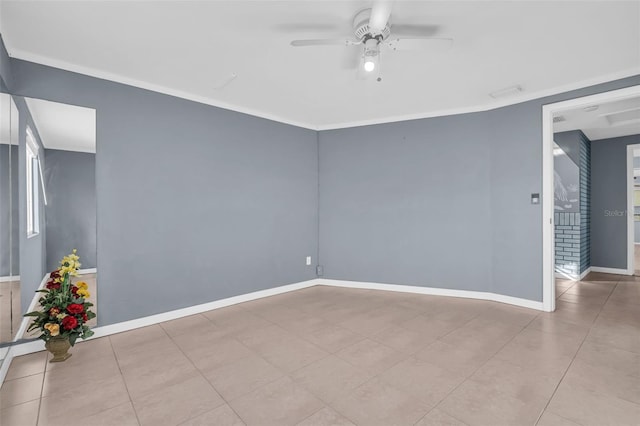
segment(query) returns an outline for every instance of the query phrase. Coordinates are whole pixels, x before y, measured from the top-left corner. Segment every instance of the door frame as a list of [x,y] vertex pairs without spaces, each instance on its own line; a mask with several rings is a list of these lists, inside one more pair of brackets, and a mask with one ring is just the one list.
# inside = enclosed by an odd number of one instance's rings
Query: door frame
[[[543,241],[543,311],[553,312],[555,308],[555,241],[553,220],[554,216],[553,175],[554,168],[553,145],[553,115],[563,111],[596,104],[640,96],[640,84],[630,87],[567,100],[542,106],[542,154],[543,158],[542,171],[542,219]],[[632,252],[628,251],[627,270],[629,270],[629,257]],[[629,217],[633,226],[633,215],[627,214],[629,223]]]
[[634,144],[632,145],[628,145],[626,154],[627,156],[627,275],[635,275],[635,241],[634,204],[635,199],[634,176],[634,149],[640,149],[640,144]]

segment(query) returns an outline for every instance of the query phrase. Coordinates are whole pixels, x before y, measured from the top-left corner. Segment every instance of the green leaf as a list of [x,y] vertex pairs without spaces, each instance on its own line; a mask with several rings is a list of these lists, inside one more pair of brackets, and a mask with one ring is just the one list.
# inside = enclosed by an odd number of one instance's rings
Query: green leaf
[[69,335],[69,341],[72,347],[73,345],[74,347],[77,338],[77,334],[75,333],[73,333]]

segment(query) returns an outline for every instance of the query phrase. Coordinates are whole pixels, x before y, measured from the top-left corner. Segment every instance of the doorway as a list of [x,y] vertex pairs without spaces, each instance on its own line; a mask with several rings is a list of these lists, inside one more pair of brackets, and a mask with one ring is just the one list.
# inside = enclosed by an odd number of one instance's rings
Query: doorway
[[[555,209],[554,188],[554,116],[573,109],[588,107],[592,105],[633,98],[640,96],[640,85],[631,87],[564,101],[543,106],[543,136],[542,151],[543,157],[542,216],[543,238],[543,310],[550,312],[555,311],[555,251],[554,218]],[[628,247],[627,262],[627,275],[633,275],[634,239],[629,237],[629,233],[633,231],[633,214],[627,214],[627,227],[628,231],[627,242]],[[633,193],[628,189],[627,212],[633,212]],[[628,180],[628,184],[633,188],[632,175]],[[633,156],[631,156],[631,166],[630,173],[633,173]],[[627,170],[629,174],[629,156],[627,156]]]

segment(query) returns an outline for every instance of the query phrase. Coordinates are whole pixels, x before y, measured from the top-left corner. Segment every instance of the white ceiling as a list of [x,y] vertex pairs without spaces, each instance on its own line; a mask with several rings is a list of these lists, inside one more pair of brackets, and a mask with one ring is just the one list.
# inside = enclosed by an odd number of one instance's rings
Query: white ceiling
[[74,151],[96,153],[96,111],[93,109],[36,99],[25,98],[28,107],[43,144],[45,148],[69,151]]
[[[1,1],[0,29],[11,56],[114,80],[309,128],[324,129],[481,110],[640,73],[640,1],[445,1],[395,1],[391,18],[396,24],[426,24],[440,26],[435,36],[455,38],[454,46],[446,52],[383,52],[381,56],[382,82],[356,80],[356,72],[343,66],[358,54],[357,48],[340,46],[297,48],[288,45],[291,39],[350,37],[352,16],[359,10],[371,6],[371,1],[138,1],[71,1]],[[518,84],[525,90],[511,97],[494,100],[488,93]]]
[[554,123],[554,132],[559,132],[573,130],[582,130],[591,141],[626,136],[640,134],[640,97],[636,97],[600,104],[591,105],[585,108],[580,108],[563,112],[557,115],[562,117],[564,121]]

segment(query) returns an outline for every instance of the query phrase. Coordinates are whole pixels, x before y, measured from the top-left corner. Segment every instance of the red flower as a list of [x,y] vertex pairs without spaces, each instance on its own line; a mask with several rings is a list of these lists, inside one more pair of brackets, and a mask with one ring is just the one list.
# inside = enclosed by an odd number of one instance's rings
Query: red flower
[[61,277],[59,271],[60,270],[56,270],[50,273],[50,278],[55,279],[55,278],[59,278]]
[[88,321],[88,317],[86,313],[87,312],[83,312],[82,314],[82,318],[84,322]]
[[82,313],[84,310],[84,308],[82,304],[78,304],[74,303],[67,306],[67,312],[68,312],[73,315]]
[[50,290],[56,290],[60,289],[61,286],[60,283],[57,283],[53,281],[49,281],[46,285],[46,288]]
[[62,323],[63,328],[66,330],[72,330],[77,327],[78,323],[77,319],[75,317],[71,316],[66,316],[68,317],[63,318]]
[[78,297],[77,296],[78,287],[74,286],[72,286],[71,291],[73,295],[74,296]]

